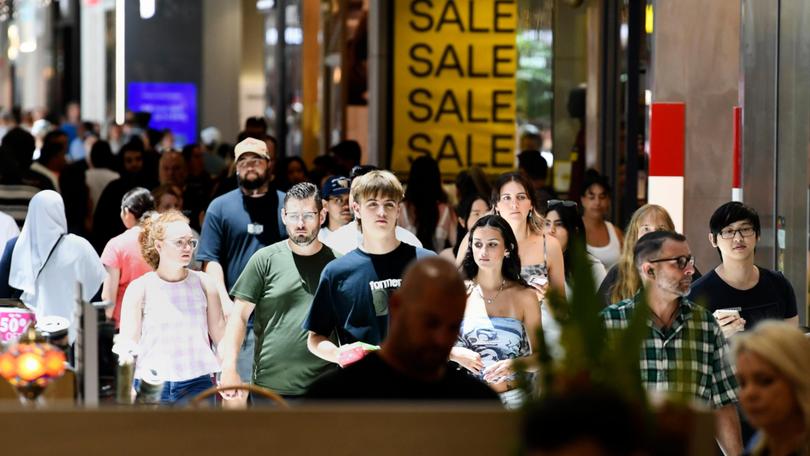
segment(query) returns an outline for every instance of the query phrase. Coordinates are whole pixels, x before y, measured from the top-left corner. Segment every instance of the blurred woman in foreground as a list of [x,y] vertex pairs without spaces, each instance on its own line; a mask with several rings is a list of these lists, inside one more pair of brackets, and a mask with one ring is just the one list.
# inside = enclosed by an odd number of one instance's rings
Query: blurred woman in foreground
[[806,455],[810,454],[810,370],[810,340],[794,325],[781,321],[763,321],[751,331],[738,334],[733,344],[740,390],[739,394],[740,404],[750,423],[761,432],[754,439],[749,454],[775,456]]

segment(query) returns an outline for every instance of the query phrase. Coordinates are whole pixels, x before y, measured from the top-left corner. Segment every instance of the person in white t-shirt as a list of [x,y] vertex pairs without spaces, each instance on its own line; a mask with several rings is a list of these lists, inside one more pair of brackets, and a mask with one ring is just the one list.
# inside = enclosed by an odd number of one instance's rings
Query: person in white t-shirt
[[327,216],[326,220],[318,233],[318,240],[322,242],[329,237],[332,233],[348,223],[352,221],[353,217],[349,203],[350,179],[343,176],[332,176],[326,182],[321,190],[321,195]]
[[[353,220],[332,233],[322,241],[326,245],[338,254],[345,254],[357,248],[360,244],[362,240],[362,234],[358,227],[356,220]],[[414,234],[400,226],[396,226],[395,233],[396,239],[410,245],[421,248],[422,244]],[[356,167],[352,171],[352,186],[357,178],[372,171],[377,170],[376,166],[366,165],[361,167]],[[350,194],[349,205],[353,202]]]

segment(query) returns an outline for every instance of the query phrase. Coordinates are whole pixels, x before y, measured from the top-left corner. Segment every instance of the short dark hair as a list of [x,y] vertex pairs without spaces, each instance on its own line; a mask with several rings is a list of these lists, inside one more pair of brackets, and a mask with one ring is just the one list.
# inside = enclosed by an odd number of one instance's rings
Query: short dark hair
[[44,136],[43,140],[43,144],[47,144],[52,142],[56,140],[56,138],[64,137],[68,137],[68,134],[63,130],[59,129],[55,129],[50,131]]
[[359,143],[354,140],[345,140],[336,144],[330,148],[330,152],[337,157],[359,164],[362,156],[362,151]]
[[521,425],[524,450],[528,452],[540,450],[558,450],[577,442],[590,441],[594,443],[608,455],[621,455],[634,454],[646,446],[647,434],[641,409],[638,405],[628,401],[617,393],[598,388],[551,396],[528,406]]
[[193,151],[200,146],[198,143],[189,143],[183,147],[181,151],[183,156],[187,163],[192,159]]
[[93,167],[98,168],[115,169],[115,158],[113,154],[109,142],[102,140],[98,140],[92,145],[90,153],[90,159]]
[[524,170],[530,179],[547,179],[549,168],[547,162],[540,152],[536,150],[526,150],[518,154],[518,168]]
[[379,168],[373,165],[359,165],[352,168],[350,171],[349,179],[353,180],[368,173],[372,171],[379,170]]
[[636,267],[640,266],[644,261],[648,261],[660,252],[661,248],[665,241],[670,240],[678,242],[686,242],[686,237],[678,233],[670,231],[655,231],[646,234],[639,239],[633,251],[634,255],[634,259]]
[[145,152],[145,145],[140,137],[134,136],[130,140],[120,147],[119,151],[117,155],[122,156],[129,151],[135,151],[143,153]]
[[583,181],[582,190],[583,196],[592,185],[598,185],[602,186],[605,191],[608,195],[612,195],[612,189],[607,178],[594,169],[590,169],[586,171],[585,176]]
[[20,127],[14,127],[5,134],[2,139],[2,146],[8,151],[10,155],[21,170],[26,170],[30,167],[36,146],[34,137],[27,131]]
[[[254,116],[247,118],[244,125],[244,129],[247,131],[255,131],[263,133],[261,134],[266,134],[268,127],[266,119],[262,116]],[[255,138],[263,140],[265,138]]]
[[322,199],[317,187],[313,183],[307,182],[303,182],[294,185],[286,192],[283,203],[284,203],[285,208],[287,203],[290,199],[303,200],[311,198],[315,199],[316,206],[318,211],[323,210],[323,204]]
[[66,138],[69,136],[62,130],[56,129],[58,130],[53,130],[47,133],[43,139],[43,143],[40,152],[40,156],[38,160],[41,164],[46,164],[62,153],[67,153],[67,147],[57,141],[57,139],[62,137]]
[[740,202],[733,201],[721,205],[712,215],[709,222],[710,231],[715,241],[717,240],[717,236],[722,229],[735,222],[748,220],[752,224],[758,238],[761,233],[761,226],[759,216],[755,209]]

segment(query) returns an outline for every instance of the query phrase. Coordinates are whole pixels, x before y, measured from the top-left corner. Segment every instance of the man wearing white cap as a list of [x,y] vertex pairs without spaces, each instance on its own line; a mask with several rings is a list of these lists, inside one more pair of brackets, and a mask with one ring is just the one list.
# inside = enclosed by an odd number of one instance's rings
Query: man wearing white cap
[[[272,173],[272,162],[274,154],[268,153],[267,142],[249,137],[237,144],[235,150],[236,174],[239,187],[213,200],[207,210],[202,228],[197,259],[203,262],[203,269],[217,284],[223,307],[227,315],[234,304],[227,291],[232,288],[251,256],[261,248],[275,243],[287,237],[281,216],[282,202],[285,195],[281,191],[269,191],[269,178]],[[239,357],[238,371],[242,378],[251,378],[254,339],[251,320],[248,335]]]

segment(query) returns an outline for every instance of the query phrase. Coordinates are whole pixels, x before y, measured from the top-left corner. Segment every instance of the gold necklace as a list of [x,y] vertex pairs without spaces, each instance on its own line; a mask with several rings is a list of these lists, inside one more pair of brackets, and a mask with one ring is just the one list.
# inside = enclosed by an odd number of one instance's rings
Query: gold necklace
[[477,287],[480,297],[484,300],[485,304],[490,305],[495,301],[504,287],[505,283],[505,279],[502,279],[502,282],[499,287],[495,295],[490,299],[488,299],[484,296],[482,286],[475,281],[474,282]]

